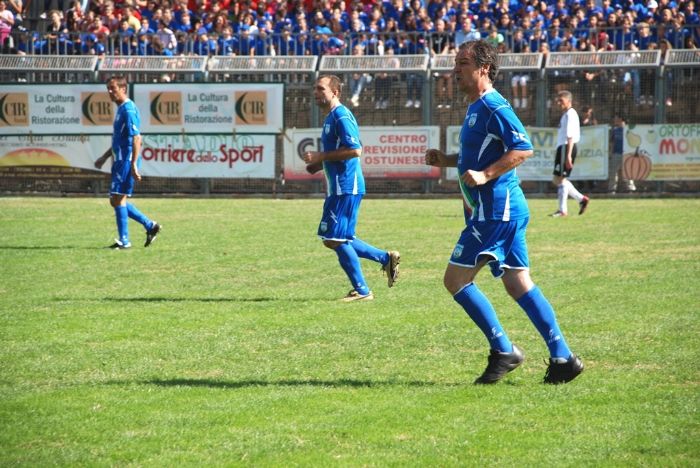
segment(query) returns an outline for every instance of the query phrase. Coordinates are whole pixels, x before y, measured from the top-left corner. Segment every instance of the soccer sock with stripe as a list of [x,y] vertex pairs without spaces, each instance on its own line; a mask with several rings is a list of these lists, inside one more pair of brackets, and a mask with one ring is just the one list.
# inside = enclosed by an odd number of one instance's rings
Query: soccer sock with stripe
[[545,341],[552,358],[563,358],[567,359],[571,356],[571,352],[562,334],[557,322],[554,310],[539,288],[536,286],[518,299],[517,302],[526,313]]
[[127,203],[126,207],[127,207],[128,214],[129,218],[133,219],[143,225],[147,230],[151,228],[153,223],[150,219],[141,212],[131,203]]
[[389,260],[389,256],[388,252],[379,249],[366,243],[358,238],[354,238],[350,244],[356,252],[359,257],[371,260],[379,263],[385,265]]
[[559,211],[563,213],[567,213],[567,196],[568,188],[566,184],[563,183],[558,186],[557,195],[558,202],[559,206]]
[[122,244],[126,245],[129,243],[128,236],[128,215],[127,206],[120,205],[114,208],[115,214],[119,240]]
[[489,343],[491,348],[503,353],[510,353],[513,351],[512,344],[502,327],[496,314],[495,310],[487,298],[474,283],[469,283],[453,296],[454,300],[460,304],[469,316],[481,330],[486,337]]
[[354,249],[347,241],[338,246],[335,250],[342,268],[345,272],[354,288],[360,295],[367,295],[370,291],[365,282],[361,268],[359,257],[357,253]]

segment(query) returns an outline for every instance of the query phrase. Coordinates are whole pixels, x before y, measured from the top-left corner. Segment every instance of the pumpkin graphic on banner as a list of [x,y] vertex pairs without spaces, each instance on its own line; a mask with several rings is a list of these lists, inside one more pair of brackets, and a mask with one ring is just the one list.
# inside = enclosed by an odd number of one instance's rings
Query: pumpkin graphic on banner
[[652,161],[649,153],[645,150],[640,148],[642,141],[641,136],[628,130],[626,137],[628,144],[636,149],[633,153],[628,153],[623,156],[622,172],[625,179],[632,180],[645,180],[651,172],[652,166]]

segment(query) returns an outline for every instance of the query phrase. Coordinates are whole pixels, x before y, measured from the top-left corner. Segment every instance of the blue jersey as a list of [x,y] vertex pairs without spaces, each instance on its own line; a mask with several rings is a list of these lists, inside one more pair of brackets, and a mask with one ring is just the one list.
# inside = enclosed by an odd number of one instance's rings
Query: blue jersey
[[469,105],[460,135],[460,149],[458,161],[459,183],[466,205],[467,213],[473,219],[479,221],[493,220],[504,221],[523,219],[529,217],[528,207],[514,168],[481,186],[469,187],[462,181],[461,176],[468,170],[482,171],[498,160],[509,150],[532,150],[532,144],[522,124],[505,98],[494,89],[485,93],[477,100]]
[[128,99],[118,106],[113,126],[112,149],[115,163],[123,161],[130,161],[133,149],[133,141],[135,136],[140,135],[140,116],[139,111],[134,102]]
[[[354,116],[346,106],[340,104],[333,108],[324,121],[321,138],[321,152],[330,152],[340,148],[361,149],[362,145],[359,136],[359,128]],[[326,178],[328,195],[365,194],[365,184],[359,156],[347,160],[339,161],[324,161],[323,166]]]

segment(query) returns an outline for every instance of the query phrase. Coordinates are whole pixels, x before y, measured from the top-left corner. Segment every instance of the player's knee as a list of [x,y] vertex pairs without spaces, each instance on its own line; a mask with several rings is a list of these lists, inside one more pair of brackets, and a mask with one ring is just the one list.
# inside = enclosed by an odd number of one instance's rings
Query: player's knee
[[443,284],[445,288],[450,294],[454,296],[458,291],[464,287],[464,285],[460,279],[446,272],[443,279]]
[[323,245],[328,248],[332,250],[335,250],[341,243],[341,242],[330,240],[323,240]]

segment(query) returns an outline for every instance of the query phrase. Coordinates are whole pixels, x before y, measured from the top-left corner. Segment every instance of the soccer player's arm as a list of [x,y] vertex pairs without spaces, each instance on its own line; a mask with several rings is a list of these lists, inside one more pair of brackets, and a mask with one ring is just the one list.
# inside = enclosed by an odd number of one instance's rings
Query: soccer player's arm
[[112,155],[112,149],[111,147],[100,156],[94,163],[95,168],[100,169],[104,164]]
[[362,146],[359,140],[357,127],[346,118],[340,118],[336,124],[336,129],[339,135],[341,141],[341,145],[338,149],[330,151],[310,151],[305,153],[303,157],[304,161],[307,162],[307,171],[309,171],[309,166],[316,167],[320,164],[319,171],[324,161],[342,161],[351,159],[362,156]]
[[138,134],[133,136],[133,144],[131,164],[131,170],[132,174],[137,181],[140,181],[142,178],[138,170],[138,159],[140,154],[142,143],[142,139],[140,134]]
[[425,155],[425,163],[428,165],[438,167],[457,167],[458,157],[457,153],[450,154],[446,154],[441,151],[437,149],[429,149]]
[[131,165],[131,172],[136,181],[140,181],[142,178],[138,169],[138,160],[141,152],[142,142],[142,138],[140,132],[140,120],[135,107],[127,114],[127,120],[126,124],[133,142],[132,146]]
[[489,132],[500,136],[507,150],[500,158],[481,171],[468,170],[463,176],[464,182],[469,186],[478,186],[486,183],[517,167],[533,154],[532,145],[525,129],[511,108],[504,107],[495,112],[489,124]]

